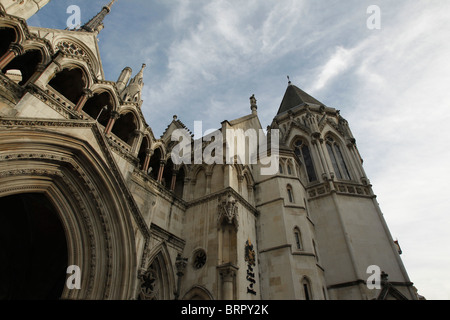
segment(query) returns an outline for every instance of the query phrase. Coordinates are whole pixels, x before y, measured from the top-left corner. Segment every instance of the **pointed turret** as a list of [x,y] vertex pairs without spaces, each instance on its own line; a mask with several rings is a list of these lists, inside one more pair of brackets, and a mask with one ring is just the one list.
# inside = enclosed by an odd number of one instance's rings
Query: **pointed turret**
[[112,0],[109,4],[103,7],[101,11],[88,22],[84,25],[83,25],[81,29],[85,31],[92,32],[100,32],[103,28],[103,22],[106,16],[110,13],[112,5],[116,2],[116,0]]
[[123,90],[122,95],[124,101],[129,102],[140,103],[141,99],[141,93],[144,85],[143,78],[144,69],[146,68],[146,64],[143,64],[141,69],[137,75],[132,79],[131,80],[128,86]]
[[116,83],[117,88],[120,94],[122,92],[126,87],[132,74],[132,69],[129,67],[127,67],[123,69]]
[[288,87],[286,91],[283,99],[277,114],[280,114],[300,105],[306,104],[325,105],[319,101],[302,90],[296,86],[289,80]]

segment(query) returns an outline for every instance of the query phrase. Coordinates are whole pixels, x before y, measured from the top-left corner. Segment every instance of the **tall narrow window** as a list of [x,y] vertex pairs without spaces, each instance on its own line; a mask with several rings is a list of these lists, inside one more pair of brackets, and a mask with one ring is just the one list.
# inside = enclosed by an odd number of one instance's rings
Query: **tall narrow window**
[[312,240],[314,253],[315,257],[317,262],[319,262],[319,258],[318,253],[316,248],[316,244],[314,240]]
[[302,284],[304,292],[305,300],[312,300],[311,288],[309,280],[305,277],[304,279],[303,277]]
[[336,175],[337,175],[338,179],[341,179],[350,180],[350,174],[348,168],[346,164],[340,147],[335,140],[331,137],[327,137],[326,142],[327,149]]
[[292,173],[292,169],[290,164],[288,164],[287,169],[289,175],[293,174]]
[[295,202],[294,201],[292,187],[289,185],[288,184],[287,191],[290,204],[291,203]]
[[297,228],[295,228],[294,231],[294,235],[296,244],[296,248],[299,250],[302,250],[302,246],[301,235],[300,230]]
[[314,166],[309,147],[301,140],[297,140],[294,145],[295,149],[295,153],[299,159],[305,166],[309,182],[317,181],[317,177]]

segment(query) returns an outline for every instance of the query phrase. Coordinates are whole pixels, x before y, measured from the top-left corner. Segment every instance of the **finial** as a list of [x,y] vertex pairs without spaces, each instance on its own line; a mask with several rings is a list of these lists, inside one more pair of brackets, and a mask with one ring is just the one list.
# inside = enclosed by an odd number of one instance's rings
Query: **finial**
[[107,7],[110,11],[112,6],[117,0],[112,0],[107,6]]
[[256,114],[257,112],[257,101],[254,94],[250,97],[250,99],[251,109],[253,114]]
[[288,75],[287,77],[288,81],[288,85],[291,85],[290,76]]

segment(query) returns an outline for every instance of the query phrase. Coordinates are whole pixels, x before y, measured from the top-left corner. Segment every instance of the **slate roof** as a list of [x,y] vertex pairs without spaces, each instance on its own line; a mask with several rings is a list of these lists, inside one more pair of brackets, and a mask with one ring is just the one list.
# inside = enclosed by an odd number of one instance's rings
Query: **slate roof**
[[287,89],[277,114],[278,115],[287,111],[297,106],[304,104],[304,103],[308,104],[325,105],[319,101],[302,90],[294,85],[290,84]]

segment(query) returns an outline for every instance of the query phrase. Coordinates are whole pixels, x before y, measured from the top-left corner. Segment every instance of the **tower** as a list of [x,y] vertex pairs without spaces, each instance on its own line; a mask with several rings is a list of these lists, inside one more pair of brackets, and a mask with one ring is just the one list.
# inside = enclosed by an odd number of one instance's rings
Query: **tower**
[[11,0],[2,0],[0,3],[0,7],[3,7],[7,14],[14,15],[12,16],[17,16],[26,20],[30,18],[31,16],[35,14],[43,7],[48,4],[50,0],[25,0],[21,1]]
[[[345,299],[377,299],[378,292],[367,289],[368,269],[373,266],[388,274],[400,298],[415,299],[412,286],[378,204],[369,181],[364,171],[356,143],[347,121],[340,115],[340,111],[326,106],[290,82],[271,128],[280,130],[280,168],[277,177],[257,182],[260,202],[259,243],[260,250],[262,291],[267,293],[266,299],[278,298]],[[266,190],[277,190],[273,194]]]

